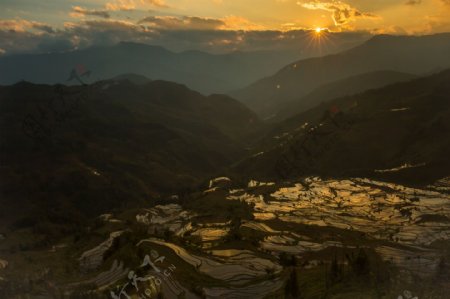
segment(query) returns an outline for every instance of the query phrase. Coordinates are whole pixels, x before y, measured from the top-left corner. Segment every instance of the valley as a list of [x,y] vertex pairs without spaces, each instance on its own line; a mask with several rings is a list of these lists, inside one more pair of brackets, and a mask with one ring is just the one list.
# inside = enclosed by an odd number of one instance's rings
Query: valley
[[[377,34],[373,31],[341,30],[355,19],[379,20],[375,14],[361,12],[340,1],[327,4],[277,1],[276,5],[332,13],[332,21],[341,28],[318,26],[288,30],[229,30],[234,23],[254,27],[252,22],[233,15],[219,19],[184,16],[147,16],[133,25],[132,19],[139,10],[131,0],[105,4],[103,11],[73,6],[70,18],[105,18],[104,23],[83,20],[85,27],[105,25],[100,44],[81,40],[82,32],[74,33],[72,41],[81,43],[66,51],[8,53],[0,48],[0,122],[0,299],[163,299],[446,299],[450,286],[450,34],[434,30],[428,35]],[[200,49],[215,48],[218,52],[208,53],[195,49],[177,52],[146,42],[150,35],[182,48],[190,45],[193,31]],[[35,38],[76,29],[76,23],[64,22],[65,29],[54,30],[34,21],[21,24],[45,32]],[[0,35],[24,34],[16,20],[1,21]],[[139,38],[107,38],[120,27],[141,30]],[[150,14],[176,9],[162,1],[150,1],[159,10],[147,10]],[[126,13],[128,20],[109,24],[107,20]],[[203,44],[200,39],[217,34],[231,38],[214,38]],[[162,37],[176,30],[173,40]],[[422,2],[406,3],[411,9]],[[214,1],[224,7],[230,4]]]

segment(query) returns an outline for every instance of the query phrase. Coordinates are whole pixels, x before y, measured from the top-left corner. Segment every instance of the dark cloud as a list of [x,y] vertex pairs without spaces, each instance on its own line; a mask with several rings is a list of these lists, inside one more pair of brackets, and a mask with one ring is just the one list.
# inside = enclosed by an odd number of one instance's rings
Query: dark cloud
[[149,40],[153,34],[152,32],[146,30],[140,26],[130,22],[115,20],[89,20],[81,22],[68,24],[67,23],[64,32],[65,36],[72,39],[75,45],[80,48],[95,45],[110,45],[115,44],[121,41],[139,41],[144,42]]
[[134,10],[140,7],[147,5],[160,8],[169,8],[170,6],[166,4],[164,0],[114,0],[114,1],[106,3],[105,7],[106,7],[107,10],[114,11],[127,11]]
[[105,10],[93,10],[87,9],[79,6],[76,6],[72,7],[72,12],[69,14],[73,17],[93,16],[97,17],[106,18],[110,18],[110,14]]
[[54,31],[54,30],[50,25],[38,23],[33,25],[33,28],[39,31],[42,31],[48,33],[53,33]]
[[143,19],[138,22],[140,24],[145,24],[149,25],[154,28],[169,30],[210,30],[219,29],[227,24],[223,20],[210,18],[192,17],[186,16],[182,17],[166,16],[151,16]]
[[418,5],[422,3],[422,0],[409,0],[404,4],[412,6]]
[[74,46],[71,41],[65,38],[55,38],[51,36],[46,36],[45,38],[44,36],[36,46],[36,52],[44,53],[55,52],[62,52],[67,51],[73,49]]
[[4,54],[24,53],[37,52],[41,52],[39,49],[39,45],[47,38],[53,39],[55,34],[49,34],[47,33],[41,34],[34,32],[24,31],[11,29],[9,30],[0,30],[0,48]]

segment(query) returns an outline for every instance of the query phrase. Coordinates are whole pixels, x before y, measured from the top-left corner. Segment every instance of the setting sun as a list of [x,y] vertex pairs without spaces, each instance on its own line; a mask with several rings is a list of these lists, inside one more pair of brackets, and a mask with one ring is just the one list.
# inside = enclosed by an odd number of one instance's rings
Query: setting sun
[[316,33],[319,34],[323,31],[323,28],[317,27],[315,30]]

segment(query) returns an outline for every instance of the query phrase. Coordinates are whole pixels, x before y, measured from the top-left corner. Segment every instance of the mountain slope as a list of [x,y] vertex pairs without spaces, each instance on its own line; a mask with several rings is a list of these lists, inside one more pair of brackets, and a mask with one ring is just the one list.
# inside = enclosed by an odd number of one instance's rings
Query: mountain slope
[[405,73],[392,71],[376,71],[354,76],[323,85],[317,88],[302,98],[287,103],[277,114],[271,121],[281,121],[316,106],[322,102],[326,102],[335,98],[356,94],[367,90],[379,88],[393,83],[411,80],[417,77],[413,75]]
[[136,73],[151,78],[179,82],[203,93],[221,93],[240,88],[265,75],[272,73],[284,65],[300,57],[299,52],[238,52],[220,55],[215,55],[197,51],[175,53],[160,47],[134,43],[123,42],[114,46],[104,47],[95,47],[63,53],[56,53],[25,55],[16,55],[0,57],[0,84],[13,84],[21,80],[43,84],[52,84],[61,83],[65,84],[71,70],[79,64],[92,72],[90,78],[83,78],[88,82],[92,82],[111,78],[124,73]]
[[110,80],[116,81],[127,80],[132,83],[138,85],[140,85],[148,83],[151,81],[150,79],[144,76],[136,74],[130,73],[126,74],[123,74],[116,76]]
[[264,78],[233,94],[234,97],[242,101],[263,117],[268,117],[278,112],[281,106],[288,102],[302,97],[321,85],[351,76],[375,71],[388,70],[417,74],[421,74],[435,70],[450,67],[450,33],[445,33],[427,36],[394,36],[382,35],[374,37],[362,45],[339,54],[297,61],[287,66],[272,76]]
[[[242,104],[226,96],[215,95],[206,97],[181,85],[163,81],[155,81],[142,85],[136,85],[126,81],[103,81],[92,85],[68,87],[60,86],[36,85],[24,82],[9,87],[0,87],[0,115],[1,205],[11,208],[24,209],[40,215],[49,213],[58,219],[75,216],[71,214],[91,215],[113,207],[130,205],[156,199],[162,194],[166,194],[190,188],[241,156],[249,134],[253,134],[260,126],[258,118]],[[23,211],[15,215],[28,215]],[[47,206],[54,207],[45,212]]]
[[450,70],[436,75],[390,86],[356,95],[340,98],[327,102],[287,120],[274,129],[259,149],[260,153],[238,164],[235,173],[245,173],[255,178],[266,179],[293,178],[305,175],[336,176],[357,176],[381,178],[391,181],[400,181],[413,184],[426,184],[436,179],[449,175],[450,163],[449,154],[450,148]]

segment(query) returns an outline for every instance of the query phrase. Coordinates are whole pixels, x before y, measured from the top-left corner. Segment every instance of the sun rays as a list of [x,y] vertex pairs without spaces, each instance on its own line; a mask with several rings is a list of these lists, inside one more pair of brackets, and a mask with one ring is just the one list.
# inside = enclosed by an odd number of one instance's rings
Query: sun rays
[[310,28],[309,34],[307,34],[307,43],[306,47],[310,49],[311,48],[316,51],[319,55],[326,50],[326,48],[333,44],[332,39],[331,41],[332,34],[331,36],[330,31],[328,28],[320,27]]

